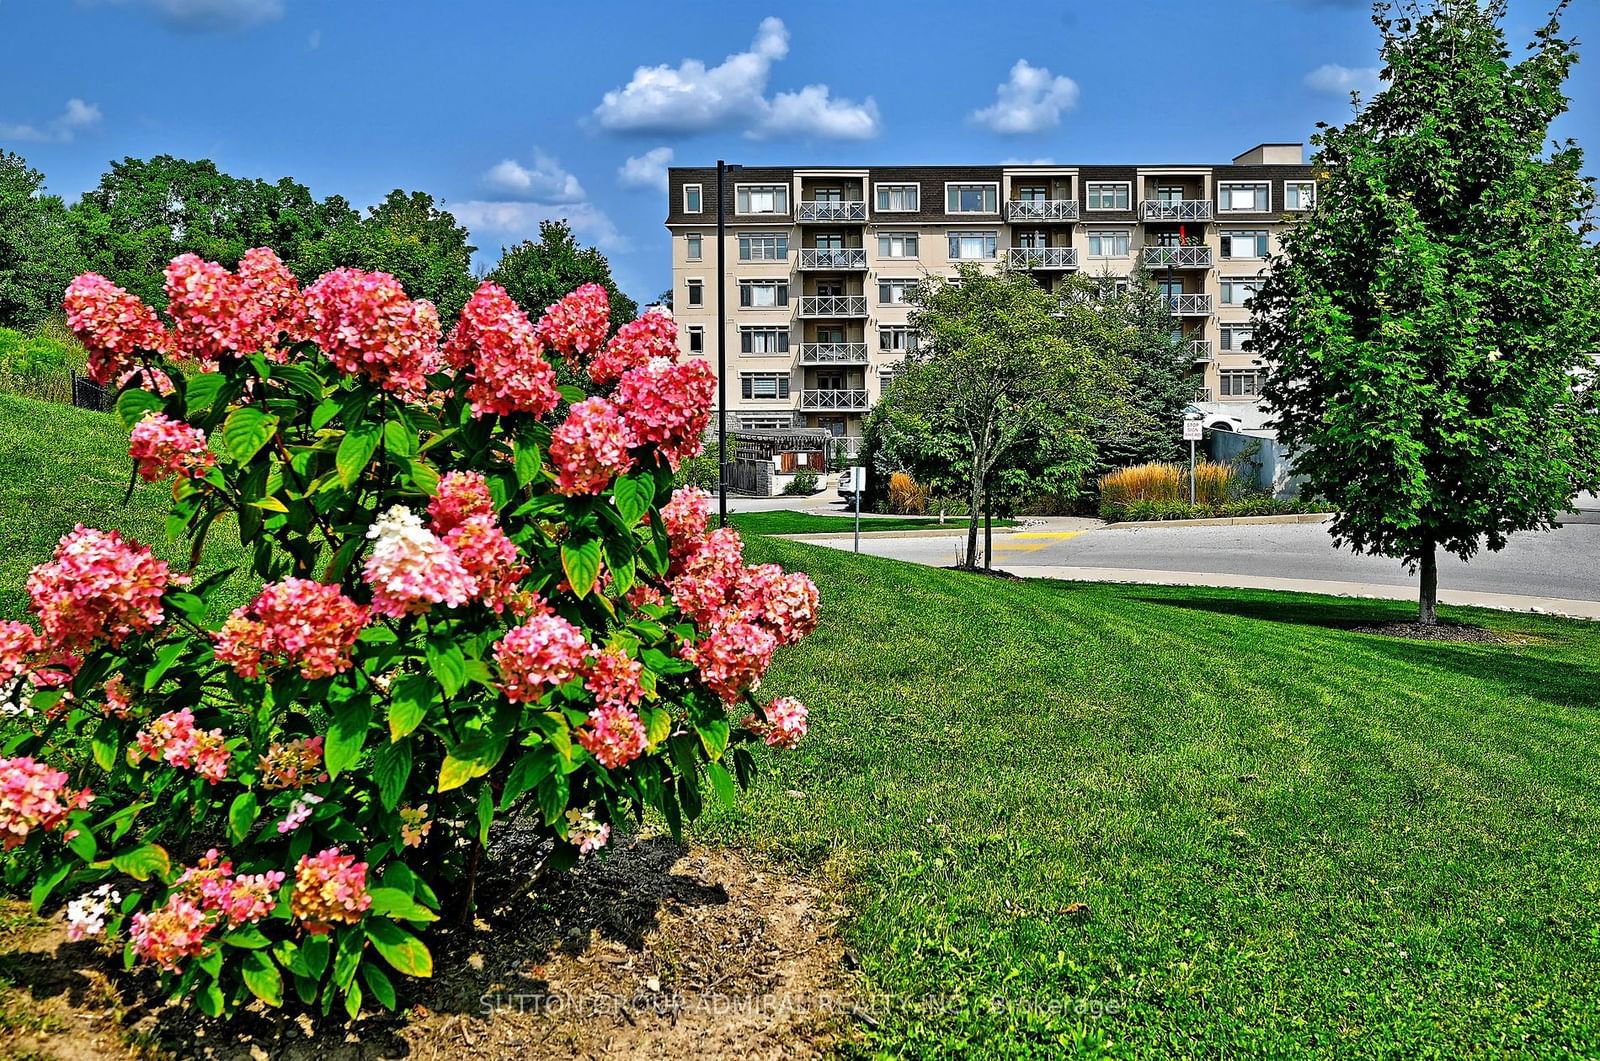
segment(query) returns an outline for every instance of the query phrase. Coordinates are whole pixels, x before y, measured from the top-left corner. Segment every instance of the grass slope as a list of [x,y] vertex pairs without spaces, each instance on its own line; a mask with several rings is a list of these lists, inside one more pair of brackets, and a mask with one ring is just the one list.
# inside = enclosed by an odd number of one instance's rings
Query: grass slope
[[[852,532],[857,524],[854,516],[830,515],[780,510],[776,511],[729,513],[729,523],[743,534],[787,535]],[[861,524],[862,532],[910,530],[946,527],[966,527],[967,521],[964,516],[951,517],[944,523],[933,517],[880,516],[862,516]],[[1015,526],[1015,520],[997,519],[992,522],[995,527]]]
[[1449,608],[1526,643],[1490,646],[1407,642],[1345,631],[1339,624],[1406,615],[1406,605],[1230,590],[1003,582],[767,539],[753,542],[752,558],[805,569],[820,583],[825,611],[817,634],[783,656],[764,685],[812,705],[812,733],[742,807],[701,828],[711,838],[763,846],[827,866],[847,887],[856,913],[849,935],[883,1003],[877,1045],[903,1055],[1060,1056],[1077,1052],[1149,1057],[1232,1055],[1443,1056],[1600,1053],[1597,989],[1600,802],[1600,625]]
[[[808,570],[823,590],[823,624],[812,638],[781,655],[765,691],[801,695],[813,708],[812,734],[798,751],[778,757],[749,799],[700,823],[700,838],[762,848],[823,867],[845,888],[854,912],[848,933],[874,991],[870,1035],[885,1053],[1057,1057],[1077,1052],[1147,1057],[1231,1055],[1439,1056],[1600,1054],[1597,992],[1600,804],[1600,624],[1447,608],[1521,640],[1513,645],[1420,644],[1351,633],[1340,625],[1408,614],[1407,605],[1227,590],[1005,582],[753,537],[749,557]],[[122,527],[144,542],[162,543],[163,487],[141,485],[126,507],[126,435],[112,418],[0,396],[0,614],[23,612],[22,579],[74,522]],[[221,532],[209,564],[241,559]]]

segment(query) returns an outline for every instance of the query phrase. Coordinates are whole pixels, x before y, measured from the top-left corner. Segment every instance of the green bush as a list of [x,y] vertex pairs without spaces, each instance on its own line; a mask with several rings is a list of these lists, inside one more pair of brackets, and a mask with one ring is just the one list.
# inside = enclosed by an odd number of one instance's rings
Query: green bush
[[56,335],[45,325],[31,334],[8,328],[0,328],[0,390],[43,400],[66,402],[71,400],[71,373],[83,369],[86,358],[81,346],[68,335],[64,337]]
[[819,479],[816,473],[807,469],[796,472],[781,492],[785,496],[808,496],[817,492],[819,485]]
[[1327,511],[1326,503],[1309,498],[1279,499],[1263,496],[1256,496],[1218,503],[1190,503],[1185,500],[1162,499],[1119,502],[1102,501],[1099,509],[1101,517],[1111,522],[1133,522],[1209,518],[1232,518],[1292,514]]

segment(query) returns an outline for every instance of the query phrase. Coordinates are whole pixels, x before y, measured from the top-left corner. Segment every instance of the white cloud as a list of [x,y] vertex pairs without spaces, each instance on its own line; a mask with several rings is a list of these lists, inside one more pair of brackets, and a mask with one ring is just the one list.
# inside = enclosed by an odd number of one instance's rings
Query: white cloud
[[1374,67],[1348,67],[1337,64],[1325,64],[1307,74],[1304,79],[1306,86],[1316,92],[1339,96],[1348,96],[1351,91],[1358,91],[1367,97],[1379,89],[1380,71]]
[[526,167],[513,159],[503,159],[484,174],[484,182],[492,189],[518,199],[555,203],[575,203],[584,201],[587,195],[577,178],[563,168],[557,160],[535,148],[533,168]]
[[62,114],[41,125],[25,123],[11,124],[0,122],[0,140],[65,143],[73,140],[78,133],[89,130],[100,123],[102,115],[98,106],[77,98],[68,99]]
[[827,84],[811,84],[794,91],[780,91],[769,100],[766,87],[774,64],[788,56],[789,32],[780,18],[764,18],[749,48],[725,57],[721,63],[710,67],[701,59],[684,59],[677,65],[639,66],[625,86],[606,92],[592,114],[602,128],[618,132],[691,133],[730,127],[743,128],[750,137],[804,136],[837,139],[864,139],[876,136],[882,130],[877,107],[871,98],[858,103],[846,98],[833,98]]
[[201,32],[223,32],[243,29],[279,19],[284,15],[284,0],[109,0],[114,3],[134,3],[152,10],[165,22],[176,29]]
[[476,241],[485,246],[537,238],[539,223],[545,220],[566,219],[580,240],[610,251],[627,250],[629,243],[606,213],[589,203],[549,203],[514,201],[471,200],[446,207],[457,221],[471,231]]
[[662,146],[650,150],[641,155],[628,157],[618,171],[619,183],[625,187],[664,190],[667,185],[667,168],[674,158],[674,148]]
[[1075,107],[1079,98],[1079,86],[1066,75],[1052,75],[1048,69],[1031,65],[1024,59],[1019,59],[1012,67],[1007,81],[997,85],[996,103],[973,112],[970,119],[975,123],[1001,134],[1023,134],[1040,132],[1059,125],[1062,113]]
[[799,92],[780,92],[773,98],[762,121],[746,135],[761,138],[796,136],[836,139],[872,139],[882,131],[876,103],[870,96],[859,104],[846,98],[832,99],[827,85],[814,84],[803,87]]

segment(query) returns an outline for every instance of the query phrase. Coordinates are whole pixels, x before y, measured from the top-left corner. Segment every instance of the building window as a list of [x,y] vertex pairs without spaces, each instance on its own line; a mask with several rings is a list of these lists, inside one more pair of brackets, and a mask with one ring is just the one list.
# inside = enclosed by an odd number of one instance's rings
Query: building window
[[700,326],[689,326],[687,330],[688,342],[688,353],[693,354],[700,354],[704,352],[704,328]]
[[908,327],[902,326],[881,326],[879,330],[879,351],[904,354],[914,351],[916,347],[915,332]]
[[883,258],[916,258],[918,254],[918,235],[914,233],[879,233],[878,238],[878,257]]
[[741,373],[741,396],[746,399],[785,399],[789,397],[790,380],[788,373]]
[[702,190],[700,184],[685,184],[683,190],[684,212],[689,213],[702,213]]
[[787,214],[789,188],[784,185],[747,185],[736,188],[736,211],[740,214]]
[[914,212],[920,209],[920,189],[918,184],[878,184],[876,188],[876,210],[883,212]]
[[1220,329],[1221,335],[1221,350],[1237,352],[1246,350],[1246,345],[1253,340],[1253,327],[1246,325],[1222,325]]
[[747,354],[785,354],[789,352],[789,331],[785,328],[761,328],[743,327],[741,331],[741,352]]
[[978,184],[946,184],[947,213],[957,214],[968,213],[998,213],[998,183],[980,183]]
[[1256,293],[1261,283],[1260,277],[1223,277],[1221,281],[1221,304],[1228,306],[1246,306]]
[[699,261],[702,257],[702,235],[698,233],[691,233],[686,235],[686,259],[692,261]]
[[1130,210],[1131,186],[1129,182],[1104,182],[1086,184],[1087,210]]
[[1221,370],[1219,374],[1220,380],[1220,395],[1226,397],[1252,397],[1259,394],[1259,373],[1255,370]]
[[1315,182],[1306,181],[1304,182],[1286,182],[1284,188],[1284,205],[1286,210],[1293,211],[1303,211],[1312,209],[1315,204],[1316,192]]
[[739,235],[739,260],[744,261],[775,261],[786,260],[788,256],[788,236],[781,234]]
[[1222,259],[1264,259],[1269,255],[1267,230],[1234,230],[1222,232],[1220,237],[1221,255]]
[[759,430],[786,430],[792,428],[792,417],[788,415],[781,415],[773,416],[739,416],[739,424],[742,429],[754,431]]
[[994,259],[997,255],[997,237],[995,232],[953,232],[948,235],[949,259]]
[[898,305],[906,303],[910,292],[917,282],[910,279],[881,279],[878,284],[878,301],[880,305]]
[[1130,234],[1125,230],[1113,230],[1109,231],[1092,231],[1088,233],[1087,240],[1088,256],[1096,258],[1127,257],[1130,249]]
[[773,308],[784,307],[788,305],[789,286],[787,281],[756,281],[740,280],[739,284],[740,288],[740,307],[745,308]]
[[1218,209],[1222,212],[1248,212],[1265,213],[1270,211],[1270,182],[1250,182],[1248,183],[1223,183],[1218,185]]
[[698,279],[686,279],[687,297],[686,304],[690,307],[700,307],[704,305],[704,285],[702,280]]

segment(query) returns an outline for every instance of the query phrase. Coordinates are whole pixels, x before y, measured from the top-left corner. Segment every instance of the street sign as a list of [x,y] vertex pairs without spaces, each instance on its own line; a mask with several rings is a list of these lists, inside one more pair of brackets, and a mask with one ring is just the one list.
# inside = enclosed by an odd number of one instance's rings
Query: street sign
[[852,485],[854,490],[858,493],[865,491],[867,481],[867,470],[866,466],[852,466]]
[[1198,419],[1186,418],[1183,425],[1183,439],[1190,442],[1203,440],[1203,432],[1202,421]]

